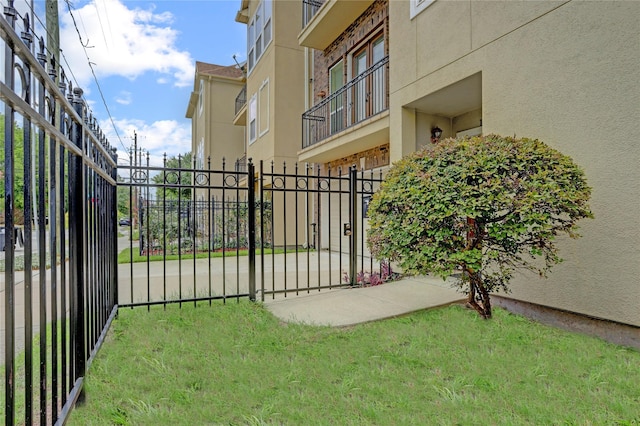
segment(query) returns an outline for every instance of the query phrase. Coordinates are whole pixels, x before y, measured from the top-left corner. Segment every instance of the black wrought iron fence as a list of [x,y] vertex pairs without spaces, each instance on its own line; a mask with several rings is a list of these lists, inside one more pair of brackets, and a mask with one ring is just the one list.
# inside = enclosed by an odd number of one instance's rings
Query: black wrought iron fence
[[248,274],[254,257],[249,256],[252,246],[250,221],[256,217],[253,164],[249,163],[244,171],[236,167],[227,171],[225,163],[218,169],[198,168],[187,165],[174,168],[164,166],[150,166],[148,156],[146,166],[120,166],[120,172],[126,179],[118,184],[128,195],[130,208],[125,223],[132,225],[128,227],[127,252],[120,257],[127,262],[120,265],[121,274],[120,306],[149,306],[157,304],[193,302],[208,300],[250,297]]
[[[27,15],[21,17],[10,0],[0,20],[0,36],[3,42],[4,76],[0,85],[0,99],[4,107],[2,121],[4,138],[0,172],[3,182],[0,198],[2,203],[2,237],[0,302],[3,306],[1,365],[4,377],[2,389],[3,407],[0,413],[0,422],[6,424],[43,424],[63,423],[76,400],[81,398],[85,373],[98,349],[117,310],[116,225],[116,155],[87,109],[81,88],[74,88],[57,62],[45,47],[43,39],[37,39]],[[21,234],[24,245],[16,245],[16,238]]]
[[[138,233],[138,251],[141,256],[177,255],[179,250],[182,254],[213,251],[214,252],[231,249],[246,249],[248,245],[248,220],[250,206],[246,200],[220,199],[214,195],[208,200],[167,200],[160,198],[146,199],[140,196],[138,209],[141,226]],[[270,215],[270,208],[267,202],[264,214]],[[268,228],[266,240],[270,240]],[[181,236],[181,242],[177,239]]]
[[129,177],[118,184],[132,198],[129,220],[127,251],[120,266],[120,306],[145,306],[248,297],[253,300],[337,287],[367,284],[361,278],[384,267],[371,257],[366,248],[366,204],[382,180],[382,171],[357,171],[353,168],[321,172],[320,168],[309,165],[277,166],[273,164],[266,170],[262,161],[257,172],[249,159],[246,172],[236,170],[210,169],[123,166],[120,171]]
[[368,251],[366,244],[366,207],[370,198],[380,185],[383,175],[382,168],[375,171],[358,171],[355,167],[323,171],[318,167],[294,165],[289,171],[285,164],[279,171],[272,165],[267,171],[261,162],[258,181],[260,185],[257,193],[261,199],[271,200],[270,217],[257,221],[258,233],[269,227],[272,246],[284,248],[285,252],[268,252],[259,247],[257,283],[261,299],[304,293],[326,289],[364,285],[363,277],[378,274],[388,265],[373,258]]

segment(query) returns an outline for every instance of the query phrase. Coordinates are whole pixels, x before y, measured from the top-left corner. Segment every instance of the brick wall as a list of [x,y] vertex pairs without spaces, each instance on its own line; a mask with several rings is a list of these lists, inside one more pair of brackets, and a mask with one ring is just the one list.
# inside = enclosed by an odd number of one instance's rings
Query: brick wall
[[[373,33],[382,29],[385,34],[385,53],[388,54],[388,0],[377,0],[353,23],[324,51],[315,51],[314,58],[314,95],[322,92],[329,93],[329,68],[342,58],[346,59],[347,55],[352,51],[354,47]],[[314,103],[321,101],[321,97],[315,96]],[[345,82],[349,80],[345,74]],[[347,67],[345,67],[345,73],[347,72]]]
[[349,167],[356,165],[357,169],[361,171],[361,158],[364,158],[364,170],[369,170],[387,165],[389,165],[389,144],[385,144],[375,148],[354,154],[332,161],[323,165],[321,173],[326,174],[328,168],[332,170],[332,175],[337,175],[339,170],[341,169],[342,174],[346,174]]

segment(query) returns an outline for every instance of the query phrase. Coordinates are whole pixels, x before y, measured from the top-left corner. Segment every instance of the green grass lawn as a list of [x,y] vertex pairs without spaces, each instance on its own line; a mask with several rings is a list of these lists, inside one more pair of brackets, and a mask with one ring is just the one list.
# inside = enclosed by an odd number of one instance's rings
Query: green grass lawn
[[[147,262],[147,260],[153,262],[167,260],[176,260],[180,259],[184,260],[193,259],[193,253],[185,253],[180,255],[176,254],[158,255],[151,255],[149,259],[147,255],[141,255],[138,248],[133,248],[133,260],[132,257],[132,250],[129,248],[124,248],[118,255],[118,263],[123,264],[133,262],[134,263]],[[223,253],[219,250],[214,252],[200,252],[196,253],[196,259],[218,258],[223,257]],[[224,252],[224,257],[233,257],[237,255],[242,256],[247,256],[249,250],[245,249],[231,249]],[[284,249],[275,248],[277,249],[265,249],[265,255],[278,254],[286,253]],[[261,255],[261,250],[256,248],[256,255]],[[296,251],[288,248],[287,252],[294,252]],[[304,250],[300,249],[300,253]]]
[[85,385],[86,403],[73,411],[69,424],[193,425],[210,424],[361,425],[516,424],[640,425],[640,352],[592,338],[544,326],[496,308],[494,320],[485,321],[472,311],[456,306],[416,313],[408,316],[345,328],[334,328],[282,323],[259,304],[244,302],[195,307],[188,305],[153,309],[121,310],[106,342],[93,363]]

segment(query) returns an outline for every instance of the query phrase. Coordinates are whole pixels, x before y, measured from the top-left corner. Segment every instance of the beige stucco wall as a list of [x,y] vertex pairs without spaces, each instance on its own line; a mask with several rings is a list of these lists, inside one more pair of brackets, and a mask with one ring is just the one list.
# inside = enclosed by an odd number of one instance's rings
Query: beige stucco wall
[[[301,116],[304,111],[304,48],[299,46],[297,37],[301,20],[301,3],[274,1],[272,15],[272,41],[247,78],[247,97],[248,103],[253,94],[257,93],[263,83],[268,80],[269,84],[269,130],[248,146],[248,155],[256,162],[263,160],[268,163],[272,161],[281,164],[285,161],[292,165],[297,159],[297,152],[301,146]],[[252,16],[259,2],[250,1],[250,16]]]
[[[264,161],[264,172],[270,172],[273,161],[275,173],[283,173],[283,163],[287,163],[287,173],[293,173],[298,152],[301,146],[301,117],[304,110],[304,48],[299,45],[297,38],[301,21],[301,2],[273,1],[272,20],[272,40],[247,78],[247,103],[267,80],[269,85],[269,120],[268,131],[257,137],[256,141],[249,143],[249,136],[247,131],[247,156],[252,158],[258,169],[260,160]],[[298,223],[302,223],[303,210],[296,212],[294,199],[291,193],[283,197],[282,193],[273,193],[274,211],[274,244],[278,246],[302,245],[306,240],[304,227],[300,226],[296,237],[295,216],[299,217]],[[260,2],[250,0],[249,15],[251,18]],[[250,124],[247,117],[247,129]]]
[[204,100],[205,106],[203,113],[207,112],[207,116],[204,120],[200,117],[199,122],[205,122],[205,154],[204,165],[207,166],[207,158],[211,157],[211,167],[220,168],[223,158],[226,159],[226,168],[233,168],[236,160],[244,155],[244,127],[234,125],[233,120],[235,116],[235,100],[244,85],[242,81],[213,78],[207,78],[206,89]]
[[[244,126],[233,126],[233,121],[235,114],[235,100],[244,83],[239,79],[228,78],[203,74],[196,74],[194,81],[194,88],[187,111],[187,117],[192,119],[192,141],[191,150],[193,158],[197,157],[199,144],[203,142],[203,156],[201,164],[196,164],[198,168],[217,170],[222,170],[224,158],[226,170],[234,170],[236,159],[242,157],[245,151]],[[201,188],[196,190],[196,199],[205,199],[209,197],[219,198],[223,196],[222,191]],[[213,174],[209,176],[211,185],[222,185],[222,175]],[[200,82],[203,82],[202,109],[199,103]],[[191,168],[194,164],[183,164],[183,167]],[[225,197],[229,196],[230,192],[226,191]]]
[[511,297],[602,318],[640,326],[640,256],[638,246],[640,226],[636,217],[640,206],[640,152],[636,128],[640,114],[640,2],[458,2],[436,1],[411,21],[409,17],[409,2],[391,1],[390,5],[391,105],[391,159],[395,160],[414,150],[424,131],[419,125],[421,113],[402,106],[481,71],[482,77],[482,116],[483,132],[539,138],[571,157],[582,166],[593,189],[591,206],[596,219],[581,222],[583,238],[560,242],[560,253],[567,260],[555,268],[547,281],[531,275],[519,275],[514,279]]
[[269,81],[269,130],[261,136],[259,135],[253,143],[249,139],[249,111],[247,114],[247,156],[252,158],[256,165],[261,159],[268,163],[274,159],[275,138],[274,123],[275,98],[273,88],[275,84],[274,61],[275,55],[274,51],[273,40],[270,45],[247,78],[247,104],[249,109],[252,96],[257,94],[261,86],[265,81]]
[[[222,78],[203,74],[196,76],[192,98],[194,104],[192,110],[188,111],[192,120],[192,145],[191,149],[193,156],[197,155],[197,148],[200,142],[204,140],[204,156],[203,161],[206,168],[210,156],[212,168],[218,169],[222,167],[222,159],[225,158],[228,167],[233,167],[235,160],[244,154],[244,126],[233,126],[235,99],[243,86],[243,82],[236,79]],[[204,82],[203,95],[202,99],[203,104],[201,109],[198,100],[201,80]]]
[[297,153],[302,145],[302,114],[304,110],[304,53],[302,48],[294,49],[284,47],[276,49],[276,72],[277,78],[274,83],[275,110],[273,116],[275,120],[275,129],[278,136],[275,151],[276,157],[288,163],[297,162]]

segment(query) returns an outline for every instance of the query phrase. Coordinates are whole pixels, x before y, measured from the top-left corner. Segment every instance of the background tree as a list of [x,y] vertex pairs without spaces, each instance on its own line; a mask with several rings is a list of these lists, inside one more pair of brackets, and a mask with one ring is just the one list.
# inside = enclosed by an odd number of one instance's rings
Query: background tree
[[[181,185],[190,185],[192,182],[192,173],[186,170],[194,168],[191,151],[176,157],[173,156],[167,159],[164,166],[165,170],[154,176],[150,179],[157,184],[178,184],[178,180]],[[178,199],[178,189],[167,187],[165,191],[159,187],[156,191],[156,198],[160,199],[164,198],[169,199]],[[191,200],[191,188],[183,188],[179,197],[183,200]]]
[[[23,129],[14,122],[14,208],[16,212],[16,223],[22,224],[24,205],[24,188],[25,184],[24,167],[24,138]],[[0,180],[0,195],[1,211],[4,212],[4,205],[5,193],[4,178],[6,178],[5,167],[4,133],[5,125],[4,115],[0,115],[0,141],[2,148],[0,151],[0,173],[3,177]],[[4,221],[4,215],[1,220]]]
[[368,232],[368,244],[374,256],[397,261],[406,273],[433,273],[446,279],[457,270],[463,271],[457,285],[468,295],[468,305],[485,318],[491,318],[490,292],[502,290],[506,292],[514,270],[524,268],[545,277],[550,268],[561,261],[554,241],[559,233],[578,238],[576,220],[593,216],[588,205],[591,191],[580,168],[568,157],[537,140],[512,138],[491,135],[461,140],[450,139],[442,141],[432,150],[424,150],[411,154],[394,164],[369,206],[370,228]]
[[[123,186],[117,186],[117,201],[118,217],[128,217],[130,208],[130,197],[131,199],[129,187]],[[123,182],[124,180],[123,176],[117,175],[117,182]]]

